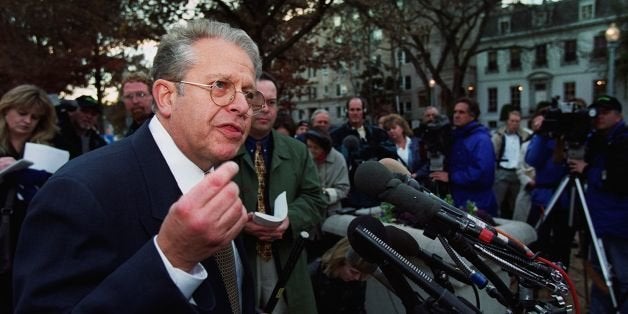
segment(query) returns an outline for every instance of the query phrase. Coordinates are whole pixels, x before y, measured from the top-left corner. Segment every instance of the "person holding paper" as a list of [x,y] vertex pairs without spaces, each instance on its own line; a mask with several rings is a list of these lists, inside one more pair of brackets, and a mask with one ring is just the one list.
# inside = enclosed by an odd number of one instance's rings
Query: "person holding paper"
[[32,142],[48,144],[54,136],[56,129],[56,116],[54,108],[45,91],[35,85],[20,85],[5,93],[0,100],[0,208],[2,208],[2,222],[0,228],[0,292],[0,313],[12,313],[12,284],[11,286],[13,256],[18,236],[26,211],[28,204],[37,190],[48,179],[51,174],[46,172],[26,168],[31,162],[22,160],[26,143]]
[[[240,195],[247,210],[273,214],[274,209],[271,205],[282,192],[287,191],[288,214],[286,219],[275,228],[256,223],[254,219],[249,219],[244,229],[246,247],[251,268],[256,277],[256,305],[262,309],[268,301],[278,278],[278,270],[283,267],[298,236],[301,231],[310,231],[321,221],[324,208],[326,208],[315,166],[306,146],[298,140],[278,133],[273,127],[277,114],[277,85],[269,75],[263,74],[256,84],[266,101],[262,110],[253,117],[250,134],[234,159],[241,169],[234,179],[241,189]],[[283,299],[278,304],[273,313],[317,313],[314,295],[308,271],[305,253],[302,253],[287,283]]]

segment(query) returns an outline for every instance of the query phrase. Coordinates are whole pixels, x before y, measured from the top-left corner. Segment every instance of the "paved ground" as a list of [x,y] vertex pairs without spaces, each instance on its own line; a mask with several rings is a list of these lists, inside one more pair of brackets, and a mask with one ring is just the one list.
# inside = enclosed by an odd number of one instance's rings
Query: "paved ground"
[[588,297],[589,288],[591,283],[591,279],[585,276],[584,268],[583,259],[577,256],[579,248],[574,248],[572,251],[571,265],[568,273],[570,278],[576,287],[577,292],[579,299],[581,309],[581,313],[586,313]]

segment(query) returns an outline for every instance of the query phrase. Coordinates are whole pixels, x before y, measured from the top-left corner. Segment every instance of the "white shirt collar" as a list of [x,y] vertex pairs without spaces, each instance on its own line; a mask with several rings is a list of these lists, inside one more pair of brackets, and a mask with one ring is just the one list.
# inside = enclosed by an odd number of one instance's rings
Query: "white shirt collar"
[[155,114],[151,120],[148,127],[158,147],[177,183],[182,193],[186,193],[195,185],[202,180],[205,172],[184,155],[176,145],[170,135],[165,129]]

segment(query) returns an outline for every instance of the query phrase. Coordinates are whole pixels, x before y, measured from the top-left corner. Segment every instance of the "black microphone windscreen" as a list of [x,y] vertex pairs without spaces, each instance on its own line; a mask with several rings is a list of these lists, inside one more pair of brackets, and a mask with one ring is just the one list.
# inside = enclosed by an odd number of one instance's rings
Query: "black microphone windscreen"
[[360,143],[360,142],[359,138],[354,135],[348,135],[343,139],[342,144],[342,145],[346,147],[347,150],[351,152],[356,151],[358,150]]
[[406,211],[414,215],[420,225],[424,225],[430,222],[435,214],[441,210],[440,204],[425,194],[405,184],[399,184],[393,188],[390,188],[379,194],[381,200],[385,201],[394,205],[396,210],[402,211]]
[[396,227],[388,225],[389,226],[385,226],[386,234],[388,238],[388,242],[391,247],[401,254],[405,256],[418,256],[418,252],[420,249],[420,247],[416,240],[408,233],[405,231]]
[[374,198],[377,198],[379,194],[385,191],[390,180],[394,178],[393,174],[383,165],[376,161],[366,161],[359,165],[354,175],[354,182],[358,190]]
[[363,216],[358,216],[352,220],[347,229],[347,236],[353,250],[359,254],[364,259],[372,263],[377,263],[381,261],[381,257],[379,252],[376,247],[363,237],[358,230],[367,230],[381,240],[387,242],[386,230],[381,222],[377,219],[368,215]]

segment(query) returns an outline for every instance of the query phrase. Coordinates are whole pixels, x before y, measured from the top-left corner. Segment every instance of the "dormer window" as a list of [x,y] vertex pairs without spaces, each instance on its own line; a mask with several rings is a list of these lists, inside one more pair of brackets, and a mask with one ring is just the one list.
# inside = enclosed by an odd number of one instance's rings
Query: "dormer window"
[[592,3],[580,3],[579,10],[579,14],[580,20],[588,20],[594,18],[594,13],[595,15],[594,8],[594,4]]
[[507,34],[511,32],[511,23],[509,15],[508,17],[501,17],[499,20],[499,30],[500,34]]
[[536,27],[538,27],[546,25],[548,20],[548,12],[546,11],[536,11],[532,16],[532,25]]

